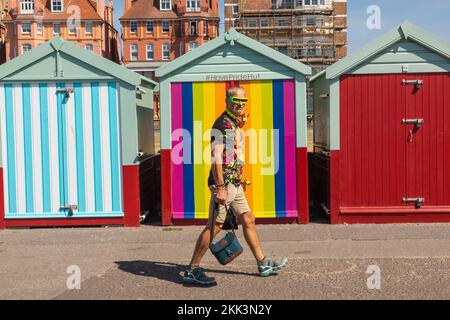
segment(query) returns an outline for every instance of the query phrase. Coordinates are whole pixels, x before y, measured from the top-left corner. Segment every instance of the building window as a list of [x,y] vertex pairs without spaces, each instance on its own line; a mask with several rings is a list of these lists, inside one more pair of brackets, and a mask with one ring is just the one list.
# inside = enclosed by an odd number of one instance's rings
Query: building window
[[136,34],[137,32],[137,21],[131,21],[130,24],[130,33],[132,34]]
[[238,4],[233,4],[232,7],[232,14],[237,15],[239,12],[239,8]]
[[92,34],[93,28],[93,23],[91,22],[85,22],[85,34]]
[[190,12],[194,12],[200,11],[200,0],[186,0],[187,4],[187,11]]
[[163,20],[162,23],[162,32],[165,33],[169,33],[170,29],[170,22],[167,20]]
[[256,20],[253,19],[248,21],[248,26],[252,28],[256,28],[257,24]]
[[288,48],[285,46],[279,46],[278,48],[277,46],[277,51],[286,55],[288,54]]
[[51,0],[51,11],[54,12],[63,12],[63,0]]
[[180,49],[179,47],[180,56],[184,54],[184,43],[182,42],[180,42]]
[[191,51],[198,47],[198,45],[196,41],[193,41],[189,43],[189,51]]
[[59,35],[61,30],[60,30],[61,28],[60,23],[53,23],[53,34],[55,35]]
[[22,54],[26,52],[31,50],[32,47],[31,44],[23,44],[22,47]]
[[308,17],[307,20],[307,26],[315,26],[316,24],[316,19],[313,17]]
[[310,40],[308,41],[307,56],[316,56],[316,51],[315,42],[314,40]]
[[73,35],[76,34],[76,24],[72,22],[73,23],[69,23],[68,28],[68,30],[69,34]]
[[22,0],[21,3],[21,14],[33,14],[34,12],[34,0]]
[[278,22],[278,26],[288,26],[289,24],[289,20],[283,19],[279,19]]
[[209,34],[208,29],[209,29],[208,27],[208,23],[209,22],[205,21],[203,23],[203,32],[204,36],[208,36],[208,32]]
[[153,44],[147,44],[146,49],[147,60],[152,60],[154,59],[154,55]]
[[36,32],[38,35],[42,35],[43,33],[43,26],[42,22],[37,22],[36,25]]
[[261,19],[260,22],[260,26],[263,27],[268,27],[269,25],[269,24],[267,19]]
[[171,0],[160,0],[160,10],[171,10]]
[[130,49],[131,60],[133,61],[137,61],[138,59],[138,45],[136,44],[131,44]]
[[165,60],[169,60],[170,58],[170,45],[166,43],[162,45],[162,59]]
[[153,33],[153,22],[151,21],[147,21],[146,24],[146,32],[149,33]]
[[21,27],[21,33],[24,34],[30,34],[31,32],[31,23],[27,22],[22,22]]
[[85,47],[85,49],[89,51],[93,51],[93,45],[91,44],[86,44]]
[[188,34],[193,35],[197,35],[197,21],[191,21],[190,24],[190,33]]

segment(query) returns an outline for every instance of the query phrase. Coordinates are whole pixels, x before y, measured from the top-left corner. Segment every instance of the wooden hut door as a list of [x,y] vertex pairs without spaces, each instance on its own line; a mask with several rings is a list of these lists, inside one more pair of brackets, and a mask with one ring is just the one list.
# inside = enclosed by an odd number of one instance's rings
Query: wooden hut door
[[119,139],[118,91],[115,82],[109,83],[24,83],[0,85],[0,109],[2,145],[3,183],[5,197],[5,219],[27,218],[101,217],[122,216],[120,148]]
[[403,84],[405,88],[406,115],[402,122],[405,127],[406,141],[406,195],[404,201],[407,205],[419,207],[426,206],[450,206],[450,104],[450,75],[446,73],[438,73],[434,74],[421,74],[405,76]]

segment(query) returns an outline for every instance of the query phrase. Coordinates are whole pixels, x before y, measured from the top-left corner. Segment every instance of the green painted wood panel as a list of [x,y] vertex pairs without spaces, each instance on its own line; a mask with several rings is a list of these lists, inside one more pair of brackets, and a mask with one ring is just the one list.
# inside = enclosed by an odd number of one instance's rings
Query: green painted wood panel
[[[233,77],[240,76],[246,77],[250,76],[258,78],[245,78],[237,79],[229,78],[231,72],[217,72],[200,74],[202,73],[194,74],[179,74],[172,76],[163,78],[172,82],[198,82],[219,81],[248,80],[271,80],[276,79],[280,80],[287,79],[291,79],[295,77],[295,72],[291,71],[275,72],[253,72],[251,73],[247,72],[243,72],[242,70],[239,72],[232,73]],[[212,75],[223,78],[216,80],[210,78],[211,74]]]
[[422,45],[411,40],[402,40],[390,46],[362,64],[353,69],[348,72],[350,74],[375,74],[392,73],[396,74],[401,73],[405,73],[403,69],[404,64],[408,67],[408,73],[431,72],[446,72],[450,71],[450,61],[445,57]]
[[[313,82],[314,104],[314,144],[329,149],[330,147],[330,89],[329,80],[326,79],[325,74]],[[322,95],[328,95],[328,98],[321,98]]]
[[122,81],[120,84],[120,111],[121,137],[122,159],[122,165],[128,165],[135,164],[136,157],[138,156],[138,137],[137,114],[137,108],[135,103],[136,99],[135,87]]
[[[353,70],[348,74],[388,74],[386,73],[395,74],[404,73],[402,70],[403,64],[396,63],[398,64],[375,64],[363,66],[359,68]],[[421,63],[421,64],[415,63],[417,64],[408,64],[408,73],[421,73],[444,72],[450,72],[450,64]]]
[[331,81],[330,88],[330,150],[340,150],[340,78],[336,78]]
[[88,63],[70,56],[60,51],[60,66],[63,71],[65,75],[73,77],[105,77],[109,76],[111,79],[115,79],[113,77],[104,71],[89,64]]
[[180,73],[200,74],[204,73],[233,72],[287,72],[292,70],[279,64],[274,62],[270,62],[268,63],[257,63],[235,64],[207,65],[203,65],[191,64],[187,66],[180,69]]
[[54,54],[50,54],[33,64],[25,66],[27,68],[22,68],[8,75],[4,80],[7,81],[11,79],[15,79],[19,78],[21,79],[36,78],[40,78],[45,77],[54,78],[54,73],[56,69],[56,58]]

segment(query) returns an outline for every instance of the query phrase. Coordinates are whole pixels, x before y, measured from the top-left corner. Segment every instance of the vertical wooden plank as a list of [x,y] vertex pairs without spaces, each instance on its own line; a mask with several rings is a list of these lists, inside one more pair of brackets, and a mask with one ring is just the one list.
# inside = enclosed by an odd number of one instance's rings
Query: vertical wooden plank
[[368,206],[375,206],[375,200],[376,198],[375,189],[376,183],[375,185],[376,174],[375,170],[376,148],[375,142],[376,136],[376,123],[375,114],[376,110],[375,106],[376,100],[376,76],[370,76],[369,81],[368,104],[366,108],[367,110],[368,131],[370,132],[368,140],[368,166],[367,166],[369,174],[366,188],[368,196]]
[[370,127],[373,122],[369,116],[368,109],[369,101],[373,98],[368,95],[369,85],[371,78],[366,76],[361,78],[361,107],[361,121],[362,127],[361,138],[361,164],[360,187],[361,191],[360,200],[360,206],[369,206],[369,187],[368,183],[369,175],[369,168],[368,164],[369,160],[368,154],[369,138],[372,133]]
[[[337,165],[338,168],[340,168],[341,177],[339,180],[338,188],[338,192],[342,194],[341,200],[343,206],[348,206],[349,170],[348,150],[349,148],[349,140],[351,137],[349,133],[349,92],[348,87],[351,77],[343,76],[340,82],[340,152],[341,156]],[[333,174],[330,167],[330,175]]]
[[448,165],[450,162],[450,121],[446,121],[450,118],[450,108],[449,104],[450,98],[450,72],[444,76],[442,81],[444,82],[443,94],[444,98],[443,99],[444,103],[443,108],[443,119],[445,119],[444,124],[444,149],[443,147],[444,153],[443,161],[444,163],[444,169],[443,174],[444,178],[443,201],[443,205],[450,206],[450,165]]
[[444,116],[445,101],[444,98],[445,80],[446,76],[445,74],[436,74],[431,76],[436,79],[437,86],[436,89],[436,103],[435,107],[437,120],[436,134],[437,152],[437,184],[436,205],[444,205],[444,196],[443,192],[444,186],[444,169],[445,165],[450,165],[450,163],[444,164],[444,148],[445,146],[444,141],[445,137],[444,128],[444,121],[450,121],[450,119],[445,119]]
[[[426,203],[432,205],[436,205],[437,203],[436,199],[438,192],[438,175],[441,173],[437,170],[439,161],[438,156],[438,137],[436,136],[438,125],[438,115],[436,106],[438,102],[438,93],[437,88],[438,84],[435,76],[426,77],[429,83],[430,100],[426,102],[430,111],[430,122],[425,131],[429,131],[430,133],[426,139],[429,141],[430,148],[430,152],[429,156],[431,161],[430,162],[429,170],[428,179],[430,179],[430,194],[429,199],[425,199]],[[435,134],[430,134],[433,130]]]

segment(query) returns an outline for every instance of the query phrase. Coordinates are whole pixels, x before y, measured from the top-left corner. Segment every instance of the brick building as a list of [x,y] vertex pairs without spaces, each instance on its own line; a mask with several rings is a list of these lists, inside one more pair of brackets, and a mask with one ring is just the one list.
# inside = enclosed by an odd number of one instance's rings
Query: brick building
[[6,58],[5,45],[4,47],[6,32],[6,28],[3,22],[2,21],[4,17],[6,14],[5,4],[4,0],[0,0],[0,64],[5,62]]
[[[218,0],[125,0],[125,13],[120,19],[122,27],[123,51],[123,61],[126,67],[155,80],[154,72],[157,68],[191,50],[217,37],[219,33],[219,18]],[[155,93],[155,118],[159,118],[159,97]]]
[[119,49],[119,32],[113,28],[113,1],[101,0],[9,0],[8,12],[4,20],[7,29],[6,38],[6,60],[9,60],[51,39],[57,34],[66,40],[92,51],[97,54],[116,62],[120,62]]
[[313,68],[313,73],[317,73],[347,55],[347,0],[225,0],[225,28],[235,27],[239,31],[291,57],[309,65]]

